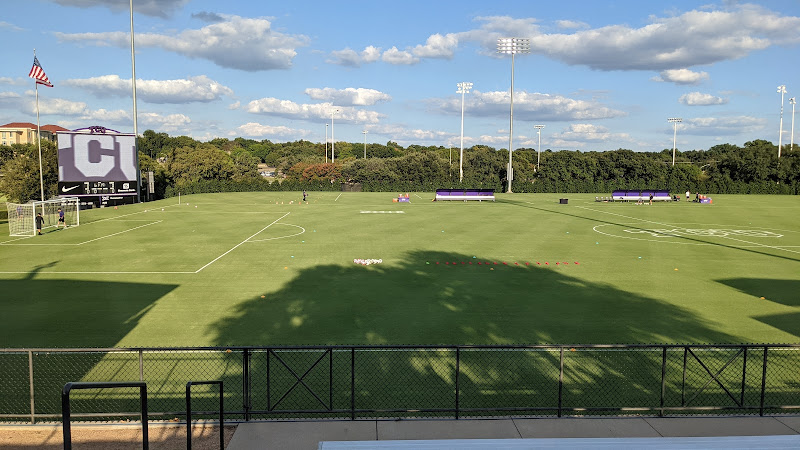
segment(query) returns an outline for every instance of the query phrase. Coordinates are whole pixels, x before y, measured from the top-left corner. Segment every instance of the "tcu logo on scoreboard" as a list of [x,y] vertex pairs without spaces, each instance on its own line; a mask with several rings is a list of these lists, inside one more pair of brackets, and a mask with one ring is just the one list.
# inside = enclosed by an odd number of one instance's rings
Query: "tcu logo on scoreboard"
[[58,137],[58,151],[59,181],[69,182],[100,181],[136,181],[137,173],[135,139],[134,135],[116,134],[93,134],[81,132],[59,132]]

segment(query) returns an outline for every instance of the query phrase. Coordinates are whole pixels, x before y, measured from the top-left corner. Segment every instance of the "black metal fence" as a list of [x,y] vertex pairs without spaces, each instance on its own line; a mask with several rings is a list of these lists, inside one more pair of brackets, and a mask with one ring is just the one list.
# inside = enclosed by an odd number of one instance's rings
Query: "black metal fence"
[[[29,423],[61,420],[61,390],[67,382],[145,381],[148,387],[148,412],[153,419],[186,420],[185,387],[188,381],[201,379],[224,381],[225,420],[287,419],[452,418],[593,415],[777,414],[800,409],[800,345],[746,345],[615,345],[425,346],[320,346],[284,347],[76,349],[0,349],[0,420]],[[72,393],[72,419],[111,420],[139,416],[139,395],[135,389],[87,389]],[[193,416],[210,418],[218,415],[219,393],[213,385],[198,385],[192,390]]]

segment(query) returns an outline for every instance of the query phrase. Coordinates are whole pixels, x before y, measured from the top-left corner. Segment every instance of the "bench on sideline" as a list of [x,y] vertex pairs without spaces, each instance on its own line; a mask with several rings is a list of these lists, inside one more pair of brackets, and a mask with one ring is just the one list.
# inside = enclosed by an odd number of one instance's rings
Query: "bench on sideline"
[[461,200],[465,201],[474,200],[480,201],[487,200],[495,201],[494,189],[437,189],[436,194],[435,201],[446,200]]
[[653,201],[673,201],[673,199],[670,195],[669,191],[665,190],[615,190],[612,194],[612,201],[649,201],[651,193],[653,196]]

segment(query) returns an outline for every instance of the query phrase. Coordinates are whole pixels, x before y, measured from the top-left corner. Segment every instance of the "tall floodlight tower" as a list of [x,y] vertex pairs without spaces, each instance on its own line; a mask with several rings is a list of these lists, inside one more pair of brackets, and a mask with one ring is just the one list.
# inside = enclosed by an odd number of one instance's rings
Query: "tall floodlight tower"
[[326,122],[325,129],[325,162],[327,165],[328,159],[328,125]]
[[367,152],[367,142],[366,140],[368,131],[367,130],[363,130],[362,132],[364,135],[364,157],[365,161],[367,157],[366,150]]
[[784,101],[784,95],[787,91],[785,85],[781,85],[777,87],[777,92],[781,94],[781,105],[780,116],[779,135],[778,154],[778,158],[782,157],[781,156],[782,138],[782,121]]
[[331,113],[331,163],[335,163],[335,147],[334,126],[334,115],[340,111],[338,109],[334,109]]
[[514,58],[515,54],[519,53],[523,54],[530,53],[530,39],[526,38],[501,38],[497,40],[497,53],[511,54],[511,73],[510,106],[509,146],[508,179],[508,193],[512,193],[513,169],[512,163],[513,143],[513,103],[514,81]]
[[538,138],[537,155],[537,164],[536,169],[538,173],[540,163],[541,145],[541,130],[546,126],[544,125],[534,125],[534,127],[537,131]]
[[460,145],[459,168],[459,182],[463,181],[463,160],[464,138],[464,106],[465,94],[469,92],[473,85],[473,83],[469,82],[462,82],[457,84],[457,93],[462,94],[461,111],[461,136]]
[[792,106],[792,113],[791,130],[790,137],[791,135],[790,146],[790,150],[793,150],[793,141],[794,127],[795,107],[796,101],[795,97],[789,98],[789,102]]
[[131,49],[132,71],[132,80],[133,114],[134,136],[135,157],[137,169],[137,202],[141,202],[141,172],[139,168],[138,147],[137,143],[138,137],[138,116],[137,107],[136,84],[135,59],[134,32],[133,9],[133,0],[130,0],[129,4],[130,8],[130,41]]
[[676,165],[675,164],[676,154],[676,147],[677,127],[678,123],[682,122],[682,118],[668,118],[668,122],[673,123],[674,128],[673,147],[673,151],[672,166]]

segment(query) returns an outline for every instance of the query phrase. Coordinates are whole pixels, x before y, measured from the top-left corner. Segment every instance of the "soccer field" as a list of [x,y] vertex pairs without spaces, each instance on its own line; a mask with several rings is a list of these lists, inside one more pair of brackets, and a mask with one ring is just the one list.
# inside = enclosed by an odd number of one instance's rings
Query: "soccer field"
[[[432,193],[410,193],[411,203],[393,203],[391,193],[311,192],[306,205],[298,191],[193,195],[138,205],[81,211],[81,226],[28,238],[0,236],[0,287],[4,312],[0,315],[0,347],[96,347],[357,344],[796,343],[800,332],[800,198],[791,196],[715,196],[711,206],[683,202],[646,205],[595,202],[590,194],[497,194],[498,202],[431,202]],[[367,266],[354,263],[355,258],[381,261]],[[558,197],[569,197],[569,204],[559,204]]]

